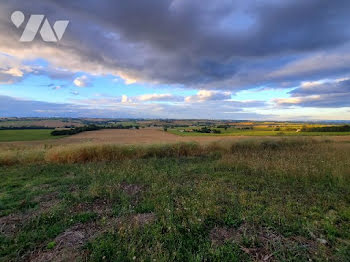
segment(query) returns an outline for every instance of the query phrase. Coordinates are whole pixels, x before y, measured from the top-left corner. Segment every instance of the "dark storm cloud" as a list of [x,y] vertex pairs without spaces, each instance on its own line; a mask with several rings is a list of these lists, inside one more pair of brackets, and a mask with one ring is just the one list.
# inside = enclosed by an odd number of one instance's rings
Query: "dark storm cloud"
[[[80,1],[76,0],[18,1],[3,0],[0,4],[2,19],[0,32],[10,32],[0,44],[0,52],[3,47],[21,50],[34,47],[40,50],[43,43],[39,40],[31,44],[25,45],[18,43],[12,35],[17,32],[7,20],[13,10],[23,10],[26,14],[43,13],[53,21],[57,19],[69,19],[71,23],[65,36],[59,46],[50,45],[51,50],[59,50],[55,57],[44,56],[61,67],[66,66],[69,70],[119,74],[125,79],[152,82],[194,86],[205,85],[209,88],[230,89],[243,89],[262,84],[274,86],[280,85],[287,80],[292,82],[341,74],[348,69],[350,57],[346,58],[343,65],[325,67],[321,65],[308,64],[306,58],[311,59],[323,52],[331,52],[336,56],[349,49],[350,27],[348,16],[350,12],[350,1],[346,0],[329,1],[313,0],[260,1],[204,0],[150,0],[146,1],[134,0],[106,0],[96,1],[90,0]],[[306,71],[295,70],[292,63],[307,66]]]

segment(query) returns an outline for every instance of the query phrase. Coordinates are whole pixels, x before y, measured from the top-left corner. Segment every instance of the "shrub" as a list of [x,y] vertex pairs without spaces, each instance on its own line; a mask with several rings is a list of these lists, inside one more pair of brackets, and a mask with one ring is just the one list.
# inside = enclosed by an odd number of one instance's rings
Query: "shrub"
[[203,127],[200,129],[194,129],[193,132],[204,133],[209,133],[220,134],[221,132],[220,130],[207,128],[208,127]]
[[87,131],[94,131],[102,129],[101,127],[94,125],[88,125],[90,126],[78,127],[72,129],[60,130],[55,130],[50,133],[52,134],[50,135],[55,136],[72,135]]

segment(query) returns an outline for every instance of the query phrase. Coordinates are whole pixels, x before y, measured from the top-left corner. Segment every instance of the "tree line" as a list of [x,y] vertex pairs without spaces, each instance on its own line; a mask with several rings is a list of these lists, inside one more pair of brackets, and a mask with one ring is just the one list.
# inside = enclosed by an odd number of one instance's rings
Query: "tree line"
[[89,126],[78,127],[70,129],[56,130],[52,131],[50,135],[54,136],[75,135],[76,134],[88,131],[95,131],[103,129],[130,129],[134,128],[139,129],[139,126],[126,125],[106,126],[88,125]]
[[302,127],[301,131],[306,132],[350,132],[350,125],[344,125],[340,126],[331,126],[313,127],[305,127],[307,126]]

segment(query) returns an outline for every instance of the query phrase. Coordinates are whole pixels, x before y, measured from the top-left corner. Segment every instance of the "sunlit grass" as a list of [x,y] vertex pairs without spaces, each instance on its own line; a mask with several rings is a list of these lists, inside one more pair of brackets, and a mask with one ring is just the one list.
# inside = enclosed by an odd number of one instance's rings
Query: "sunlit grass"
[[[324,261],[328,260],[346,261],[350,251],[350,207],[350,144],[346,144],[302,138],[276,138],[272,139],[247,139],[236,143],[223,141],[206,145],[186,144],[139,146],[87,145],[32,148],[9,150],[0,157],[16,160],[0,168],[0,218],[12,214],[26,214],[34,211],[35,216],[28,218],[13,236],[0,235],[0,257],[4,260],[21,260],[34,252],[49,252],[56,238],[75,225],[93,224],[99,231],[97,235],[78,248],[80,260],[89,261],[206,261],[251,261],[258,260],[255,253],[272,255],[274,261]],[[214,228],[227,228],[234,232],[245,230],[234,238],[228,238],[220,245],[213,244],[211,233]],[[133,215],[152,214],[154,221],[146,225],[137,227],[132,224]],[[56,200],[49,210],[41,211],[40,201],[45,201],[52,194]],[[109,213],[100,213],[106,206],[110,209]],[[97,202],[99,209],[88,209]],[[28,158],[33,152],[36,157]]]

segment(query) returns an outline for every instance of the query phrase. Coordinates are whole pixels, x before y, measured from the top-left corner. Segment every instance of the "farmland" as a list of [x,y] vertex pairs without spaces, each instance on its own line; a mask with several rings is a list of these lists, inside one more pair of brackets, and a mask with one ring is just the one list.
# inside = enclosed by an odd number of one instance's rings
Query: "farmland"
[[[346,136],[350,135],[350,131],[341,132],[337,131],[332,132],[328,131],[324,132],[316,131],[307,131],[308,129],[325,128],[330,126],[335,127],[337,126],[328,125],[310,124],[309,125],[293,123],[240,123],[235,125],[230,124],[224,125],[210,125],[209,128],[206,126],[195,126],[183,127],[169,128],[168,130],[170,133],[182,136]],[[204,129],[207,129],[207,132],[199,132]]]
[[0,130],[0,142],[24,141],[33,141],[40,140],[40,141],[44,140],[55,139],[55,137],[52,137],[50,133],[53,131],[49,129],[36,129],[32,130],[28,129],[29,130]]
[[170,133],[182,136],[209,136],[207,135],[214,136],[349,136],[350,132],[302,132],[288,131],[280,132],[282,131],[264,130],[237,130],[233,129],[229,130],[220,129],[220,128],[216,130],[220,130],[222,132],[219,134],[211,134],[191,132],[183,132],[179,131],[182,129],[173,129],[169,131]]
[[[298,124],[276,127],[277,123],[241,123],[232,127],[220,127],[221,123],[209,123],[181,122],[185,127],[175,125],[164,129],[165,123],[128,121],[121,124],[140,127],[128,129],[106,129],[85,132],[65,137],[54,137],[50,135],[52,129],[0,130],[0,147],[0,261],[281,261],[346,261],[350,256],[350,135],[346,132],[295,132],[303,126]],[[221,134],[192,132],[203,127],[220,130]],[[99,119],[101,125],[107,124]],[[185,129],[189,132],[179,132]]]
[[[127,144],[142,144],[184,142],[194,141],[195,142],[207,142],[216,141],[224,139],[235,140],[241,137],[270,137],[274,136],[278,137],[299,136],[324,137],[334,139],[341,136],[346,140],[350,135],[349,126],[341,132],[336,130],[344,125],[339,124],[311,123],[273,122],[235,122],[207,120],[166,120],[124,120],[102,119],[59,119],[55,120],[45,119],[34,119],[30,120],[26,119],[3,119],[0,123],[0,142],[33,141],[40,143],[67,144],[71,143],[92,142]],[[54,141],[46,141],[64,137],[65,136],[49,136],[55,127],[58,130],[66,129],[68,133],[76,134],[75,135]],[[97,131],[79,132],[89,126],[91,130],[101,129]],[[334,128],[335,131],[329,132],[329,128]],[[45,127],[46,129],[40,130],[40,127]]]
[[[14,136],[3,136],[2,142],[0,142],[0,148],[7,148],[12,146],[25,146],[38,147],[46,145],[53,145],[51,146],[63,145],[92,143],[109,144],[125,144],[129,145],[136,144],[162,144],[184,142],[197,142],[203,144],[221,141],[237,141],[248,138],[259,138],[270,137],[276,139],[283,137],[279,135],[271,136],[264,136],[257,134],[249,136],[245,133],[240,135],[204,134],[193,134],[189,133],[183,136],[183,133],[175,134],[171,131],[165,132],[159,128],[144,128],[137,130],[104,130],[85,132],[71,136],[58,137],[49,135],[51,130],[44,130],[44,136],[36,136],[37,141],[30,137],[21,136],[22,132],[26,132],[31,133],[30,130],[0,130],[0,133],[5,132]],[[312,138],[318,140],[345,141],[350,141],[350,136],[345,134],[337,135],[324,135],[322,132],[322,135],[316,136],[312,136]],[[37,130],[33,130],[35,134],[40,134]]]

